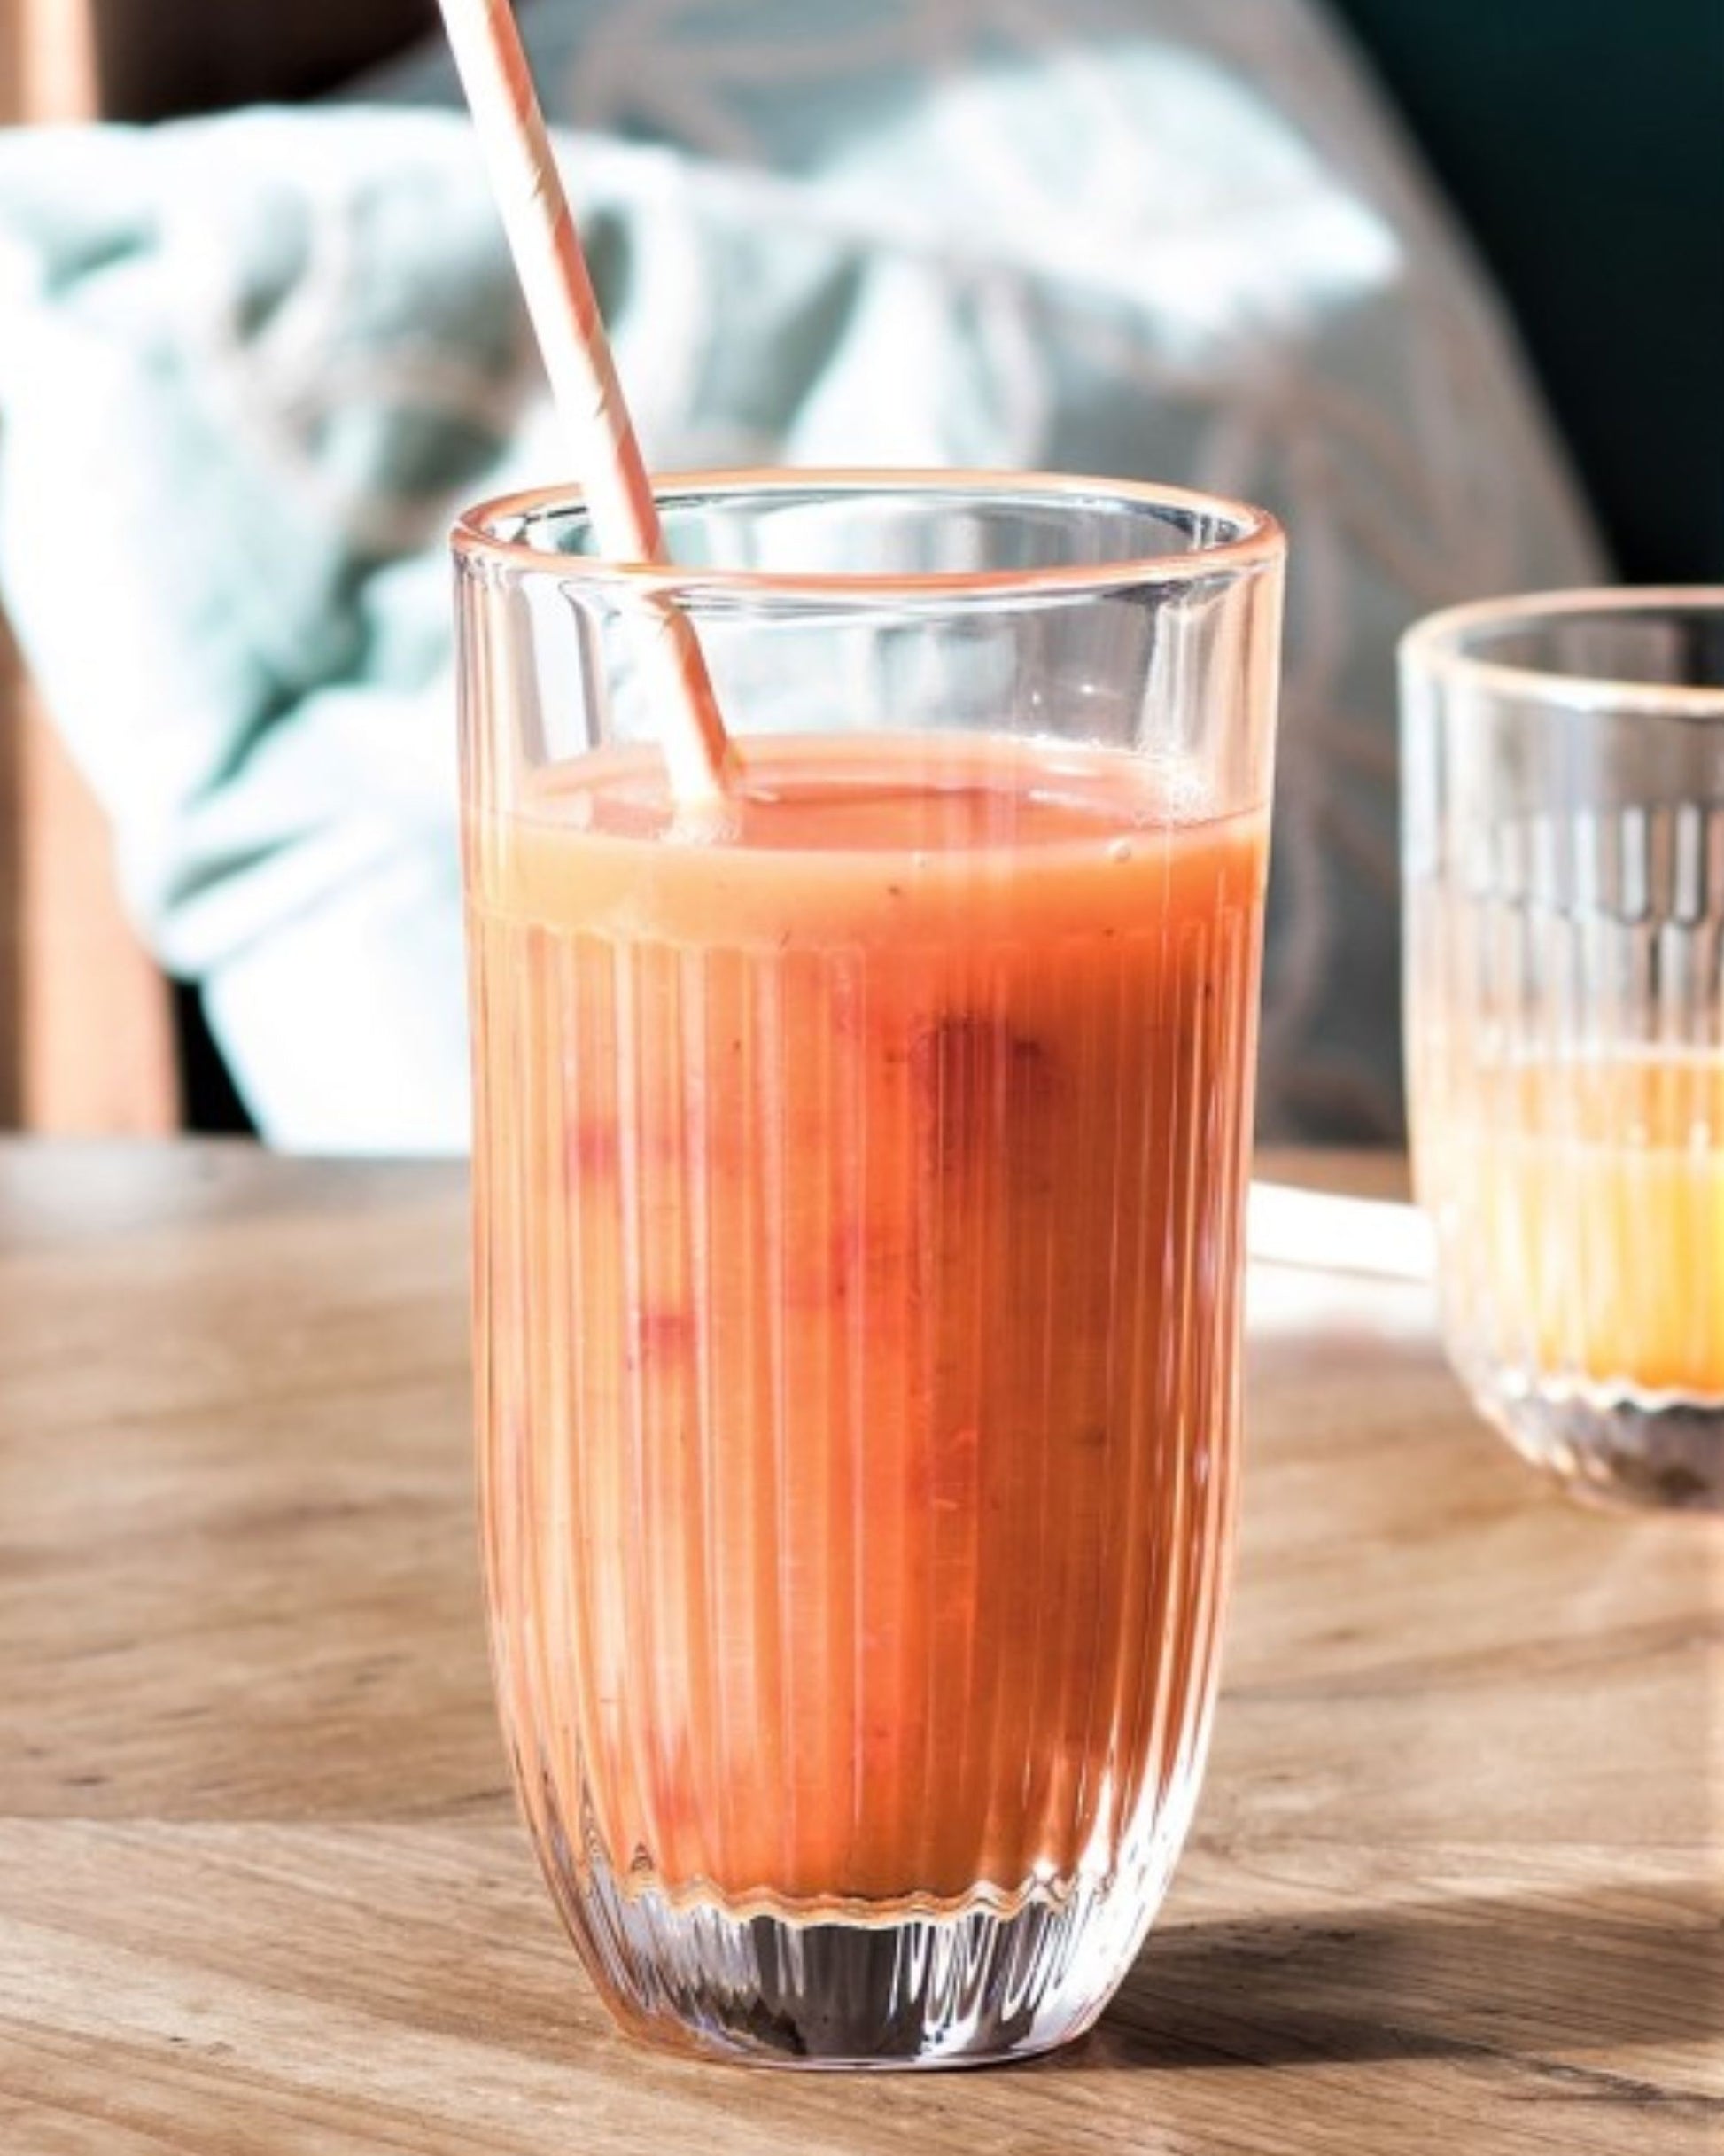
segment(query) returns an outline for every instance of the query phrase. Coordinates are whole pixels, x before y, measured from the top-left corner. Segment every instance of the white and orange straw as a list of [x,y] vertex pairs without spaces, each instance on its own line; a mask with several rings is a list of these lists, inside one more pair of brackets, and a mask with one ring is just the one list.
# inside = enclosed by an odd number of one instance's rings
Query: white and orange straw
[[[657,510],[509,0],[440,0],[445,23],[557,408],[569,434],[599,551],[621,564],[664,564],[666,559]],[[670,600],[656,600],[650,613],[668,664],[665,751],[673,798],[683,813],[708,810],[725,799],[734,773],[734,756],[696,634],[686,613]]]

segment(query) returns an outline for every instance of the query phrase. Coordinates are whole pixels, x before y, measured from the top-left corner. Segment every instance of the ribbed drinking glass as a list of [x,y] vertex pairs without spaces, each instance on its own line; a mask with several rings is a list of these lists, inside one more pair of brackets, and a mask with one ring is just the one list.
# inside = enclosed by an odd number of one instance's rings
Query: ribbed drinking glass
[[[1135,1956],[1187,1828],[1208,1728],[1237,1481],[1241,1214],[1249,1138],[1281,567],[1280,536],[1257,511],[1146,487],[1054,479],[780,474],[670,485],[662,503],[675,572],[596,562],[578,502],[535,494],[476,510],[458,530],[476,1109],[477,1342],[485,1532],[496,1680],[522,1801],[542,1866],[593,1978],[626,2026],[703,2052],[813,2066],[971,2062],[1048,2049],[1091,2023]],[[671,603],[695,625],[743,774],[726,818],[685,815],[665,788],[648,639]]]
[[1487,603],[1433,617],[1403,646],[1408,1062],[1418,1190],[1437,1226],[1444,1327],[1450,1355],[1479,1407],[1523,1453],[1584,1495],[1678,1508],[1724,1505],[1724,590],[1615,590]]

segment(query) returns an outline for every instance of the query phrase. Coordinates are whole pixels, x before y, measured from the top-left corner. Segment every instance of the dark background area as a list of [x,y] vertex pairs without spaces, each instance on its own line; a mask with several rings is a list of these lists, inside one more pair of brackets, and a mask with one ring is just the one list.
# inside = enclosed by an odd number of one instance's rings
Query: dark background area
[[98,0],[91,13],[100,111],[106,119],[145,121],[250,103],[307,99],[336,89],[364,69],[386,60],[439,24],[437,0],[204,0],[166,6],[159,0]]
[[1332,0],[1387,87],[1510,304],[1626,581],[1692,581],[1724,580],[1724,0]]
[[180,1074],[185,1125],[193,1132],[252,1135],[255,1126],[236,1089],[206,1020],[198,991],[193,983],[170,983],[174,1003],[174,1020],[180,1060]]

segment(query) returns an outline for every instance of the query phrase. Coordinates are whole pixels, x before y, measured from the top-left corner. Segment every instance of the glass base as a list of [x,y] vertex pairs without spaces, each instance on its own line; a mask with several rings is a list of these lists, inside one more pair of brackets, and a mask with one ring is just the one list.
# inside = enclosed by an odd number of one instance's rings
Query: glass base
[[654,1889],[624,1891],[610,1869],[591,1864],[571,1926],[602,1995],[629,2033],[671,2050],[742,2063],[811,2069],[906,2069],[996,2063],[1047,2051],[1082,2035],[1097,2019],[1135,1957],[1160,1896],[1079,1887],[1063,1900],[1033,1899],[1009,1914],[977,1907],[957,1914],[844,1921],[734,1913],[711,1903],[679,1906]]
[[1556,1478],[1575,1497],[1603,1505],[1698,1512],[1724,1512],[1724,1404],[1673,1402],[1642,1404],[1631,1400],[1510,1393],[1493,1388],[1485,1389],[1479,1404],[1525,1459]]

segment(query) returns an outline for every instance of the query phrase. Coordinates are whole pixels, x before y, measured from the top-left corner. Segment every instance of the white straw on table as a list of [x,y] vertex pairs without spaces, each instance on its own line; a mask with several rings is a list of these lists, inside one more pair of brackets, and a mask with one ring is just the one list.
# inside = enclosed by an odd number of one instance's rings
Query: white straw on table
[[1432,1279],[1435,1264],[1434,1241],[1428,1220],[1413,1205],[1359,1198],[1254,1181],[1250,1188],[1247,1218],[1247,1252],[1253,1262],[1422,1281]]
[[[600,553],[620,563],[662,564],[666,560],[657,510],[509,0],[440,0],[445,24],[559,413],[567,429]],[[733,771],[733,753],[697,637],[687,616],[672,602],[652,602],[652,614],[668,663],[665,751],[678,807],[700,808],[723,799]]]

